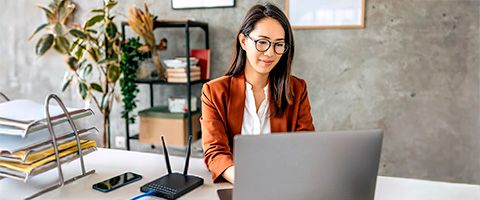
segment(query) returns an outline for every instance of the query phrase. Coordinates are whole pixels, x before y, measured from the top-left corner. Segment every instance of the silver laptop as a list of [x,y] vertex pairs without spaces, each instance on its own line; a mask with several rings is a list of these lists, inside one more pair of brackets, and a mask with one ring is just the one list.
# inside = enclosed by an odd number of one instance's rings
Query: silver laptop
[[233,191],[219,189],[218,194],[221,199],[230,199],[232,195],[234,200],[274,199],[279,200],[303,199],[308,200],[373,200],[381,150],[383,130],[361,130],[357,131],[345,131],[275,134],[265,135],[240,135],[234,138],[235,183]]

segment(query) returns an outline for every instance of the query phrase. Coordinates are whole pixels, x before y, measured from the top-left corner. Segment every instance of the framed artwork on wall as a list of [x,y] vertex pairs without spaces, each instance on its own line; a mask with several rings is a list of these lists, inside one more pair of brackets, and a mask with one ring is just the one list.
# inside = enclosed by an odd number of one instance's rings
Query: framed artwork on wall
[[288,17],[291,24],[294,29],[324,28],[364,28],[365,24],[365,0],[285,0],[285,12]]
[[184,9],[205,8],[210,8],[229,7],[234,7],[235,5],[235,0],[171,0],[172,5],[172,9]]

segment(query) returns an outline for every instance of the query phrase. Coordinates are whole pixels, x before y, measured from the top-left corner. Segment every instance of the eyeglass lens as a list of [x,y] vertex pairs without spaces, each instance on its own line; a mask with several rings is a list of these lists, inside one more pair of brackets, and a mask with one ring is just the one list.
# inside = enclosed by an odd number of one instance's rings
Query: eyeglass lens
[[[263,52],[267,51],[270,47],[272,44],[272,42],[268,40],[264,39],[253,40],[255,39],[248,37],[255,42],[256,48],[258,51]],[[280,55],[281,54],[285,53],[288,49],[288,47],[286,43],[284,42],[277,42],[273,43],[275,53]]]

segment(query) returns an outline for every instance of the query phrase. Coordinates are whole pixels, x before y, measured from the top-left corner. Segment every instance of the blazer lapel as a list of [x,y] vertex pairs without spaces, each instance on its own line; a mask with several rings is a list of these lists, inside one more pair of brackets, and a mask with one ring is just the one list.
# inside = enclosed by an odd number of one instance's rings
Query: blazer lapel
[[228,103],[227,113],[228,117],[227,122],[228,120],[228,125],[231,129],[230,130],[233,136],[241,133],[245,103],[245,78],[244,74],[240,74],[242,75],[232,76],[230,80],[229,96],[230,96]]

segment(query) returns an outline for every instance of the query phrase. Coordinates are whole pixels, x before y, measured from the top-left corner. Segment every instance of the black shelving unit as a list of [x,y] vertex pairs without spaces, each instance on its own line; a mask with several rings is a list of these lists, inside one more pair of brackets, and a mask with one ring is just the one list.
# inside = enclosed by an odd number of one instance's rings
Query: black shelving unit
[[[188,113],[188,133],[190,137],[192,134],[192,129],[191,94],[191,89],[193,85],[200,84],[207,82],[209,80],[190,81],[190,28],[199,28],[203,30],[205,34],[205,48],[209,50],[209,38],[208,23],[196,21],[188,20],[158,20],[154,22],[154,29],[161,28],[184,28],[185,32],[187,71],[187,83],[174,83],[158,80],[136,80],[135,83],[138,84],[148,84],[150,92],[150,106],[153,107],[154,105],[154,96],[153,85],[172,85],[170,86],[180,85],[185,86],[187,91],[187,104],[189,112]],[[130,132],[128,120],[128,114],[125,120],[126,130],[126,146],[127,150],[130,150],[130,140],[133,139],[138,140],[139,138],[138,134],[130,136]],[[122,22],[121,26],[122,36],[122,40],[125,41],[126,40],[125,31],[125,27],[129,25],[127,22]]]

